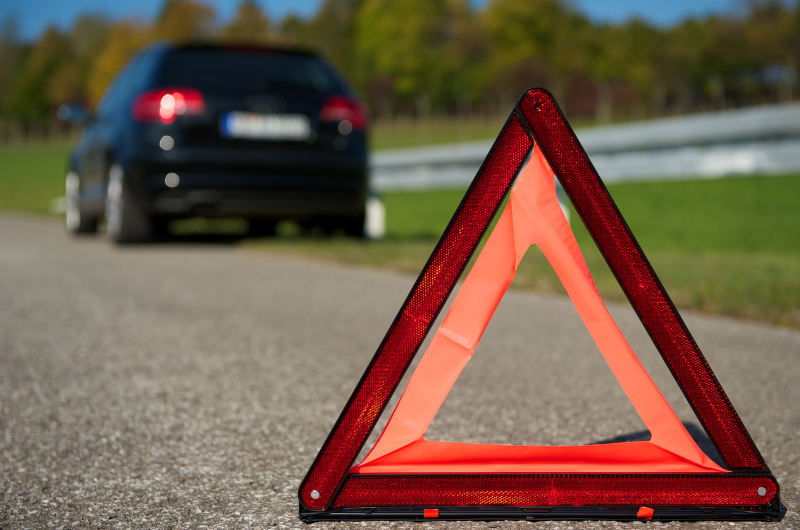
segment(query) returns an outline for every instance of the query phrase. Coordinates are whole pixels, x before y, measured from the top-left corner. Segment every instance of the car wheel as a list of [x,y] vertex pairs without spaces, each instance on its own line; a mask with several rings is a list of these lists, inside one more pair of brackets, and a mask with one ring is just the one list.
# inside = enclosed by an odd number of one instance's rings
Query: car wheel
[[81,207],[80,188],[80,181],[77,173],[70,171],[66,178],[65,208],[67,229],[70,233],[77,234],[95,233],[97,231],[98,221],[97,217],[86,214]]
[[123,177],[123,168],[115,163],[110,169],[106,209],[106,220],[108,236],[116,243],[134,243],[148,241],[152,235],[152,224],[150,219],[142,209],[136,204],[131,195],[128,185]]

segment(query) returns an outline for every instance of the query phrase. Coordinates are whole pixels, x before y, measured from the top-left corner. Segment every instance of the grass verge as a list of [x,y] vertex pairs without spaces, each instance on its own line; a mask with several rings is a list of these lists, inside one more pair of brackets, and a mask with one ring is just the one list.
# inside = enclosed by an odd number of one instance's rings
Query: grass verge
[[[782,176],[690,181],[609,185],[610,191],[673,300],[679,308],[768,322],[784,326],[800,327],[800,212],[793,204],[800,195],[800,176]],[[389,268],[415,274],[420,271],[461,198],[464,191],[437,191],[421,193],[388,193],[383,196],[387,207],[387,238],[378,242],[365,242],[336,238],[303,238],[295,236],[249,241],[248,245],[273,251],[345,263]],[[625,297],[576,213],[572,211],[572,227],[601,294],[605,300],[625,301]],[[521,264],[513,286],[542,292],[565,293],[557,277],[538,249],[530,250]]]
[[26,211],[38,213],[48,213],[53,199],[64,195],[64,185],[67,169],[67,163],[70,144],[64,141],[63,143],[9,145],[0,147],[0,208]]

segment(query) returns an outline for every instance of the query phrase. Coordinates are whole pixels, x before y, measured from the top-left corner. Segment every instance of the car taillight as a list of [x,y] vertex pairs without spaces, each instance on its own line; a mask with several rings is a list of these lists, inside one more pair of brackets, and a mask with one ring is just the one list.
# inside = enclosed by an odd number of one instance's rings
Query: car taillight
[[177,116],[203,115],[206,110],[205,102],[201,93],[195,89],[189,88],[164,88],[150,91],[138,96],[133,105],[132,112],[135,119],[141,121],[160,121],[167,124],[172,123]]
[[359,130],[365,128],[367,120],[365,105],[348,97],[339,95],[330,96],[324,101],[320,116],[323,121],[330,122],[339,122],[346,120],[350,122],[354,130]]

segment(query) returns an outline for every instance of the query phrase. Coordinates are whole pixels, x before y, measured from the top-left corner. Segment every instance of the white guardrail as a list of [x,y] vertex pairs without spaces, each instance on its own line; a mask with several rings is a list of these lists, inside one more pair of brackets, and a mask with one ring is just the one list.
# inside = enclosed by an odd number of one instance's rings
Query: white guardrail
[[[732,175],[775,174],[800,170],[800,104],[776,105],[718,112],[577,130],[577,135],[604,182],[701,178],[712,178]],[[465,187],[472,181],[491,146],[492,140],[467,143],[378,151],[371,158],[371,180],[374,191],[407,190]]]

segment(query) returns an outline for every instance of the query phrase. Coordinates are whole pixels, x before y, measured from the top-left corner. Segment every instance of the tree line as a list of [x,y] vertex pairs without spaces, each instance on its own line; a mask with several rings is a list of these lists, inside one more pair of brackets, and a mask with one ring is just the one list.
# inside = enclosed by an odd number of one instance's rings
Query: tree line
[[796,98],[797,70],[800,63],[800,1],[749,0],[728,13],[691,18],[664,29],[635,18],[619,24],[595,23],[566,0],[490,0],[482,9],[473,8],[470,0],[324,0],[315,14],[305,19],[291,14],[280,21],[271,19],[254,0],[242,0],[232,20],[220,21],[213,7],[198,0],[166,0],[154,21],[110,20],[97,14],[84,14],[66,31],[50,26],[33,42],[22,42],[13,16],[0,24],[0,117],[26,128],[51,119],[60,104],[73,102],[95,105],[115,73],[140,49],[157,41],[222,40],[311,48],[325,55],[351,82],[369,104],[374,119],[387,120],[402,116],[420,119],[440,115],[463,115],[476,112],[506,114],[523,90],[533,85],[550,88],[571,118],[609,121],[787,101]]

